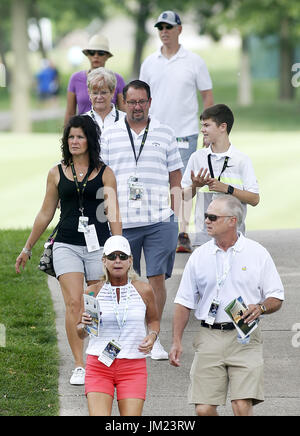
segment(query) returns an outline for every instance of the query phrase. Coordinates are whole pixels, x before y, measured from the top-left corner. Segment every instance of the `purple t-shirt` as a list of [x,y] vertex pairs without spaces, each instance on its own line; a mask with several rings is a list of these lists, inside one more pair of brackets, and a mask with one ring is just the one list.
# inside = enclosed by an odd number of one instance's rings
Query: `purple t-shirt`
[[[73,92],[76,96],[76,98],[78,109],[77,113],[80,114],[87,112],[91,109],[91,104],[88,93],[87,82],[87,75],[86,71],[80,71],[73,74],[70,79],[68,87],[68,92]],[[116,87],[114,95],[112,99],[112,103],[116,104],[117,100],[117,94],[122,93],[125,83],[124,79],[119,74],[115,73],[117,81]]]

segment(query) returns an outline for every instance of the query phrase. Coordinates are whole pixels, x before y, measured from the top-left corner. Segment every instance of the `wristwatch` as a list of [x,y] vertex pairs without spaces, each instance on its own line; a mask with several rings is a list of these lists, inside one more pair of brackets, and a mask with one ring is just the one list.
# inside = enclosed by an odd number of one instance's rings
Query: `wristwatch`
[[261,304],[259,304],[260,309],[262,314],[264,314],[267,310],[265,305]]
[[32,251],[31,250],[26,248],[25,246],[22,250],[22,252],[23,252],[28,255],[29,259],[30,259],[32,255]]
[[232,195],[234,192],[234,187],[230,185],[228,187],[227,194],[228,194]]

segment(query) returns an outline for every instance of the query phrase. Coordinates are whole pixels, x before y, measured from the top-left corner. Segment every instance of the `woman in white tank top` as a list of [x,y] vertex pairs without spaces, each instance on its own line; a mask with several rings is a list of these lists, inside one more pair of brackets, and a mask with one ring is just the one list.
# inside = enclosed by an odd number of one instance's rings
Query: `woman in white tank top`
[[[159,332],[159,323],[156,304],[153,289],[149,284],[138,280],[132,268],[132,258],[129,243],[123,236],[111,236],[105,243],[103,251],[103,264],[105,275],[100,282],[87,288],[86,294],[92,294],[99,308],[98,310],[99,320],[95,336],[91,335],[87,351],[87,357],[85,381],[85,390],[88,400],[89,412],[91,416],[110,416],[116,387],[119,411],[121,416],[140,416],[142,412],[146,394],[147,378],[146,361],[145,356],[150,353]],[[86,328],[92,324],[92,318],[87,312],[83,312],[81,322],[78,326],[78,334],[83,340],[88,334]],[[147,335],[146,325],[148,329]]]

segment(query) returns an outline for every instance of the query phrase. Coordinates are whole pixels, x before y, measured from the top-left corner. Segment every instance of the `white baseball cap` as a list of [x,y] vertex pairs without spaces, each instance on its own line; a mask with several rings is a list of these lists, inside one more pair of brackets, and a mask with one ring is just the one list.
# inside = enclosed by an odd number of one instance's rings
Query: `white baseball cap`
[[118,235],[114,235],[116,236],[112,236],[106,240],[106,241],[103,248],[103,255],[108,255],[114,252],[119,251],[124,253],[130,256],[131,255],[131,251],[130,246],[128,241],[125,237]]
[[158,19],[154,26],[155,27],[160,23],[166,23],[172,25],[172,26],[181,25],[181,21],[179,15],[173,11],[166,11],[162,12],[158,18]]

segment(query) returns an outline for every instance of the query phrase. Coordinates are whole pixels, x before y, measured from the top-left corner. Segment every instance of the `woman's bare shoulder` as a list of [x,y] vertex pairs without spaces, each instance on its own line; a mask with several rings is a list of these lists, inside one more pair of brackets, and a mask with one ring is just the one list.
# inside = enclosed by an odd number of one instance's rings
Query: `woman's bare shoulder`
[[88,295],[93,293],[93,296],[96,297],[102,288],[105,283],[104,281],[100,281],[87,287],[84,293]]
[[136,288],[140,295],[146,299],[153,295],[153,289],[151,285],[149,283],[141,281],[142,280],[134,280],[133,282],[132,280],[132,285]]

